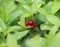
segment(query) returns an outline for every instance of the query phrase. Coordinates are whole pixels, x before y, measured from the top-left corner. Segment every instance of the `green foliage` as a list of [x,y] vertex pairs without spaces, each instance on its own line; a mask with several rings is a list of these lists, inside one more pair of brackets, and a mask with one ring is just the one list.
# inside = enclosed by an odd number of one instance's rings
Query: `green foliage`
[[51,7],[51,11],[53,15],[54,14],[60,9],[60,2],[58,1],[54,1]]
[[51,15],[50,16],[46,16],[46,19],[52,24],[60,27],[60,21],[59,23],[60,19],[58,17]]
[[7,47],[18,47],[17,42],[17,41],[13,35],[9,34],[7,36],[6,42],[7,40]]
[[3,20],[0,18],[0,30],[1,32],[5,30],[6,28],[6,26]]
[[21,39],[26,35],[28,35],[26,34],[30,31],[28,30],[20,32],[15,32],[14,36],[15,36],[17,40]]
[[46,41],[46,40],[38,35],[35,36],[31,39],[29,39],[25,40],[25,43],[26,47],[43,47],[45,45]]
[[[0,0],[0,47],[60,47],[60,0]],[[30,20],[30,19],[35,21],[37,25],[36,26],[32,31],[30,28],[30,26],[26,26],[25,22],[28,20]]]
[[3,32],[4,34],[5,35],[13,31],[18,30],[19,30],[23,29],[19,26],[11,26],[13,27],[9,27],[6,31]]

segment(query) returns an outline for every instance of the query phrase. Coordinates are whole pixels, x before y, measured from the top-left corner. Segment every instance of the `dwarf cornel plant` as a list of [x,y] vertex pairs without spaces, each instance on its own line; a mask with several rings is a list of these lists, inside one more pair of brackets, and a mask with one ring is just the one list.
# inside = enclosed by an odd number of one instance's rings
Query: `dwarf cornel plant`
[[0,0],[0,47],[60,47],[60,0]]

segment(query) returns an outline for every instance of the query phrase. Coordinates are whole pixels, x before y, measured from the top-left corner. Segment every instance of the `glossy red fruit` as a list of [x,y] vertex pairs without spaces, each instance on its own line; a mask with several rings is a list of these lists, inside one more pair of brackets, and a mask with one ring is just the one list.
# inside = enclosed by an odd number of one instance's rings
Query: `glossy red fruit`
[[36,24],[33,20],[28,20],[27,22],[26,20],[26,24],[25,22],[26,26],[30,26],[30,29],[33,30],[35,28]]
[[27,20],[25,24],[26,24],[27,27],[29,24],[29,22]]
[[30,28],[32,31],[34,28],[33,24]]
[[34,26],[36,26],[36,23],[34,21]]
[[32,26],[34,22],[33,20],[29,20],[29,25]]

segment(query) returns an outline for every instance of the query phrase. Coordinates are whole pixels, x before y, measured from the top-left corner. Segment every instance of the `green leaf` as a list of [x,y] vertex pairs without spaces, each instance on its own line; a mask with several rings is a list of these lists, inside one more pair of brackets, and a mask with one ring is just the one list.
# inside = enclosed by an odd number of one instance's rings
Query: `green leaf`
[[1,4],[3,1],[4,0],[0,0],[0,6]]
[[15,36],[17,40],[21,39],[30,31],[28,30],[20,32],[15,32],[14,35]]
[[26,0],[27,5],[31,6],[33,4],[32,1],[33,0]]
[[25,22],[25,18],[31,16],[32,16],[32,14],[25,11],[24,11],[20,17],[20,21],[17,23],[23,27],[26,27]]
[[44,47],[45,46],[46,40],[38,35],[34,36],[33,38],[25,40],[25,43],[26,47]]
[[39,8],[41,4],[46,4],[41,0],[32,0],[33,4],[34,3],[37,8]]
[[45,7],[46,12],[49,14],[51,14],[51,10],[52,2],[50,0],[47,5]]
[[5,17],[8,17],[6,12],[5,11],[4,7],[2,6],[0,6],[0,18],[2,18],[2,19],[5,23],[7,18]]
[[7,27],[9,25],[15,20],[22,14],[22,11],[18,10],[16,11],[15,11],[11,14],[12,18],[7,22]]
[[42,15],[48,15],[48,14],[45,10],[44,8],[40,8],[39,10],[38,8],[38,12]]
[[50,30],[52,26],[53,25],[45,24],[41,24],[40,26],[41,30]]
[[58,30],[58,27],[56,26],[52,26],[54,27],[51,27],[49,34],[50,35],[52,36],[55,35]]
[[30,6],[26,5],[22,5],[27,12],[31,13],[32,11]]
[[[20,21],[17,23],[23,27],[25,27],[25,15],[24,14],[20,16]],[[23,16],[24,16],[24,17],[23,18]]]
[[60,9],[55,15],[59,18],[60,18]]
[[40,21],[45,22],[46,20],[46,19],[45,15],[41,15],[41,13],[38,17]]
[[32,0],[33,3],[31,7],[33,12],[38,11],[38,10],[41,6],[41,5],[45,3],[41,0]]
[[23,28],[19,26],[13,26],[7,29],[7,30],[3,32],[4,34],[5,35],[6,35],[11,32],[17,30],[21,30]]
[[50,23],[59,27],[60,27],[60,21],[59,23],[60,19],[56,16],[52,15],[47,15],[46,18]]
[[[5,0],[1,3],[0,8],[0,16],[7,24],[7,20],[8,22],[11,18],[11,15],[10,15],[15,9],[16,11],[17,6],[15,5],[14,0]],[[11,4],[12,4],[12,5],[11,6]],[[9,11],[8,12],[8,10],[9,10]]]
[[6,47],[6,43],[4,42],[3,41],[0,45],[0,47]]
[[0,34],[0,44],[5,41],[4,35],[1,33]]
[[54,35],[55,37],[57,30],[58,32],[58,27],[56,26],[52,26],[50,29],[50,30],[49,34],[46,34],[45,37],[50,41],[53,37],[54,39]]
[[0,18],[0,31],[5,31],[6,27],[6,26],[3,20]]
[[[7,14],[8,13],[9,14],[16,9],[16,4],[15,6],[14,0],[4,0],[2,5],[4,8]],[[12,5],[11,6],[11,4],[12,4]],[[8,10],[9,10],[9,11],[8,12]]]
[[53,36],[53,38],[50,42],[48,46],[49,47],[60,47],[60,30],[55,36],[54,38]]
[[17,41],[15,37],[11,34],[8,34],[7,37],[6,41],[7,45],[7,47],[18,47]]
[[60,9],[60,2],[58,1],[54,1],[51,7],[51,11],[53,15],[54,14]]
[[55,1],[59,1],[60,3],[60,0],[53,0]]
[[27,4],[27,0],[15,0],[17,1],[21,3],[21,4],[25,4],[26,5]]

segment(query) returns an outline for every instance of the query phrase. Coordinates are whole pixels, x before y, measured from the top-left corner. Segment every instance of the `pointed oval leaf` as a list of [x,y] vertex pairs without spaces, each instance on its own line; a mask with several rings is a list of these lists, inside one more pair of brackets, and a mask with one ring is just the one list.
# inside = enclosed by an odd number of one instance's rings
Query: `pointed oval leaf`
[[7,37],[6,41],[7,43],[7,47],[18,47],[17,41],[15,37],[11,34],[8,34]]

